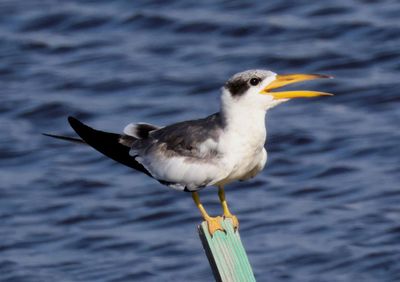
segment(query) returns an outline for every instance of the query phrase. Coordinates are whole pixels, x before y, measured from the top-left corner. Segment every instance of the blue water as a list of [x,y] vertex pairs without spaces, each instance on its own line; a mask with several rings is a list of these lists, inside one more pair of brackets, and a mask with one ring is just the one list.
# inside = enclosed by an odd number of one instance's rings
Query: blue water
[[[230,75],[249,68],[267,68],[279,73],[305,72],[335,75],[336,79],[305,84],[300,87],[335,93],[335,97],[292,101],[272,110],[267,115],[269,160],[266,169],[252,181],[227,186],[227,197],[240,222],[240,232],[258,281],[400,281],[400,79],[400,1],[247,1],[108,1],[2,0],[0,7],[0,281],[211,281],[213,277],[196,232],[200,218],[189,194],[169,190],[143,175],[107,159],[89,148],[42,137],[41,132],[73,134],[66,121],[67,115],[73,115],[102,130],[119,131],[129,122],[144,121],[162,125],[210,114],[218,109],[219,88]],[[205,205],[214,214],[220,213],[216,189],[210,188],[201,193]]]

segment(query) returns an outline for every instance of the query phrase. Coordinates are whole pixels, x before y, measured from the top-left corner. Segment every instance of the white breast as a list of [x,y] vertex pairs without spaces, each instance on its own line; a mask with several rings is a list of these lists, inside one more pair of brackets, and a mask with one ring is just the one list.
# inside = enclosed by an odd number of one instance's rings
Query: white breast
[[249,178],[249,174],[253,176],[259,172],[264,166],[266,161],[266,153],[264,147],[266,138],[265,117],[265,111],[248,111],[246,108],[246,112],[241,115],[241,113],[238,109],[235,116],[228,117],[227,122],[227,127],[223,135],[220,140],[220,149],[223,153],[222,165],[227,171],[227,176],[218,184],[226,184],[236,180]]

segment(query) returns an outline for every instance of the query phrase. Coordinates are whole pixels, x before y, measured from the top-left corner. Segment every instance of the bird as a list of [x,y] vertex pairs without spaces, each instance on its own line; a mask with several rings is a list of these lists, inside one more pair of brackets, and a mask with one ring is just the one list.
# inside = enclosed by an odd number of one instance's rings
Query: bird
[[[265,148],[267,133],[265,120],[267,111],[280,104],[295,98],[308,97],[329,96],[333,94],[323,92],[302,90],[280,91],[275,90],[290,84],[305,81],[332,77],[327,75],[317,74],[277,74],[268,70],[257,69],[240,72],[228,79],[221,89],[220,107],[219,111],[204,118],[184,121],[165,126],[159,126],[147,123],[130,123],[119,133],[112,133],[98,130],[90,127],[72,116],[68,117],[69,124],[79,137],[73,137],[44,133],[44,135],[64,140],[88,145],[108,157],[140,172],[175,190],[183,191],[191,193],[193,199],[203,218],[207,223],[208,231],[212,237],[216,231],[225,232],[221,221],[227,218],[231,219],[235,232],[239,227],[238,217],[232,213],[228,205],[225,195],[225,186],[236,181],[243,181],[253,178],[265,167],[267,160],[267,152]],[[217,187],[220,203],[223,211],[222,216],[210,216],[200,200],[199,191],[210,186]]]

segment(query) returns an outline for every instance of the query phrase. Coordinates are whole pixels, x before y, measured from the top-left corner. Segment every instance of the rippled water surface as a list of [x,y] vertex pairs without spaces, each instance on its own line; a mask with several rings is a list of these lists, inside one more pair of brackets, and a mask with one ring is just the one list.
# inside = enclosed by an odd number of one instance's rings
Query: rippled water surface
[[[65,117],[72,114],[99,129],[119,132],[128,122],[145,121],[162,125],[186,119],[202,117],[218,110],[219,88],[230,75],[248,68],[268,68],[280,73],[302,72],[332,74],[337,79],[306,84],[304,87],[335,93],[333,98],[291,101],[274,109],[267,114],[269,159],[266,169],[252,181],[227,186],[227,195],[233,211],[238,214],[241,224],[240,232],[258,281],[400,281],[400,95],[400,3],[396,1],[182,1],[110,1],[2,0],[0,7],[0,281],[209,281],[213,278],[196,232],[199,215],[189,195],[169,190],[143,175],[109,160],[89,148],[41,137],[40,132],[72,134]],[[215,214],[220,212],[215,188],[210,188],[201,193],[206,206]]]

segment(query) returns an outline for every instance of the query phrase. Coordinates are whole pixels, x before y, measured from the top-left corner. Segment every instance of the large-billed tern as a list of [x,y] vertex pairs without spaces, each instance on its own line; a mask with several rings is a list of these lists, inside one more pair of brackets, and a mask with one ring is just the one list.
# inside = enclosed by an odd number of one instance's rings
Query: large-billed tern
[[330,78],[330,76],[315,74],[299,74],[279,75],[267,70],[249,70],[233,75],[222,88],[220,111],[202,119],[192,120],[177,123],[163,127],[145,123],[133,123],[126,126],[122,134],[99,131],[87,126],[73,117],[69,117],[69,123],[82,139],[49,134],[45,135],[57,138],[87,144],[112,159],[146,174],[161,183],[176,190],[190,192],[208,227],[211,235],[218,230],[224,231],[221,224],[222,216],[211,217],[200,202],[198,191],[209,186],[218,186],[218,194],[223,210],[223,217],[231,219],[236,230],[239,225],[238,219],[230,212],[225,197],[224,186],[236,180],[245,180],[255,177],[264,167],[267,160],[267,153],[264,147],[266,139],[265,114],[268,110],[292,98],[326,96],[331,94],[313,91],[288,91],[274,92],[273,90],[297,82],[322,78]]

